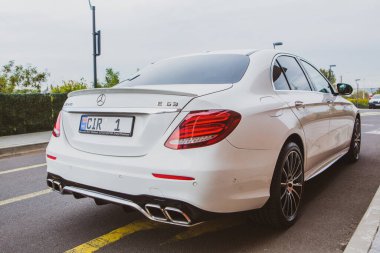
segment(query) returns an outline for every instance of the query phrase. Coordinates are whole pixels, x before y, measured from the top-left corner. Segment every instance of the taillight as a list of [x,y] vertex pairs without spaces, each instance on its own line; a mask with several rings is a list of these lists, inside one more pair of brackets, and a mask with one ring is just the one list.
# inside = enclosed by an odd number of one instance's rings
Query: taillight
[[55,124],[53,130],[52,134],[54,137],[58,137],[60,136],[61,120],[61,111],[58,116]]
[[226,110],[210,110],[206,111],[191,111],[174,131],[165,143],[165,146],[172,149],[184,149],[208,146],[216,143],[222,140],[230,134],[237,126],[241,119],[241,115],[237,112]]

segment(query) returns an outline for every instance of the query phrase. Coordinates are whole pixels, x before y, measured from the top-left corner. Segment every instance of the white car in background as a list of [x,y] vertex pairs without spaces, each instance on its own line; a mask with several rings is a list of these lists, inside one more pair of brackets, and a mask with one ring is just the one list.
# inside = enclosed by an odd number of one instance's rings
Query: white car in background
[[380,108],[380,94],[376,94],[374,95],[373,95],[369,101],[369,109],[373,109]]
[[295,222],[303,195],[304,182],[319,174],[344,155],[350,161],[358,161],[360,150],[360,116],[356,106],[340,96],[350,94],[353,88],[346,84],[338,84],[339,95],[320,72],[305,59],[275,50],[240,50],[201,53],[167,59],[152,64],[125,81],[113,88],[83,90],[70,93],[57,120],[47,151],[47,185],[63,194],[73,194],[76,198],[87,197],[93,198],[97,204],[112,203],[136,209],[152,220],[183,226],[191,226],[220,214],[257,210],[251,214],[257,220],[262,220],[275,226],[286,227]]

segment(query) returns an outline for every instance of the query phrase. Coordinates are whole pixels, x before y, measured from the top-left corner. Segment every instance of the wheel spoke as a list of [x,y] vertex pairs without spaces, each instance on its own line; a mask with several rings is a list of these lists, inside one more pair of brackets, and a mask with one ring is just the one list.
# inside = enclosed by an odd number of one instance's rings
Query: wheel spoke
[[292,180],[295,181],[303,174],[301,170],[298,175]]
[[297,166],[295,170],[294,169],[294,174],[292,176],[292,181],[296,180],[295,179],[295,176],[298,172],[301,166],[301,160],[299,159],[297,159],[297,165],[295,166]]
[[290,202],[289,196],[290,195],[286,194],[286,201],[285,210],[286,216],[288,216],[289,208],[289,200]]
[[282,200],[284,196],[285,196],[287,191],[285,189],[283,193],[284,194],[282,194],[280,199]]
[[283,205],[282,206],[283,213],[285,214],[287,204],[288,200],[288,195],[286,194],[286,190],[285,193],[285,200]]
[[289,216],[292,216],[293,214],[293,201],[292,196],[290,193],[289,196],[290,202],[289,200],[290,204],[290,211]]
[[288,179],[291,178],[292,170],[292,166],[291,155],[289,155],[287,159],[287,165],[288,163],[287,171]]
[[293,194],[294,192],[300,202],[301,198],[297,191],[295,190],[294,189]]
[[293,199],[294,207],[294,213],[293,211],[291,215],[294,215],[296,212],[298,208],[298,204],[293,194],[291,194],[291,198]]
[[288,175],[285,169],[285,167],[283,167],[282,170],[283,174],[285,174],[285,177],[287,180],[288,176]]

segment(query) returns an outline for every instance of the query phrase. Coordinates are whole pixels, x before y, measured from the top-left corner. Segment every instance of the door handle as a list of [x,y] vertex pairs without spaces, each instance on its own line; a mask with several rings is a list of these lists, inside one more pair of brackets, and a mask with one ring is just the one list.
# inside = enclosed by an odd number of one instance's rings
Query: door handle
[[333,100],[328,100],[326,101],[328,105],[332,105],[333,104]]
[[305,105],[303,101],[295,101],[295,104],[296,108],[305,108]]

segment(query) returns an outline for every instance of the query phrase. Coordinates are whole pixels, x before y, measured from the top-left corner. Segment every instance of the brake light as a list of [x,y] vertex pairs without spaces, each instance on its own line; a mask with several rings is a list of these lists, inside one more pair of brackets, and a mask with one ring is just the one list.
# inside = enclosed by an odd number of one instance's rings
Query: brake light
[[61,118],[61,111],[58,115],[56,122],[53,129],[52,135],[55,137],[59,137],[60,135]]
[[217,143],[225,138],[234,130],[241,120],[241,115],[237,112],[226,110],[210,110],[206,111],[191,111],[174,131],[165,143],[165,146],[172,149],[185,149],[208,146]]

